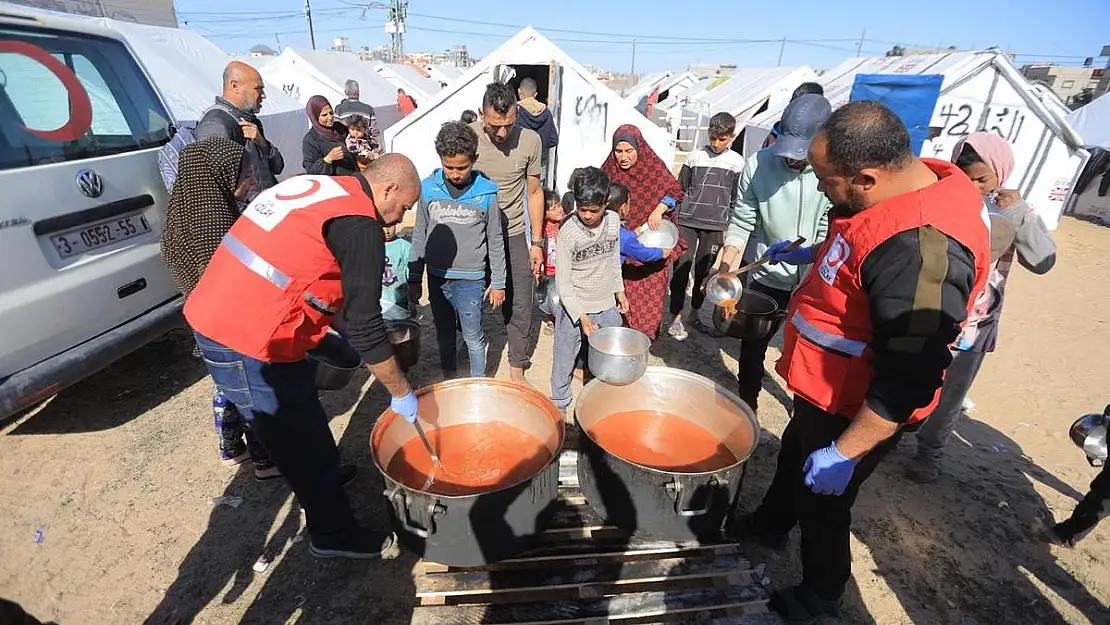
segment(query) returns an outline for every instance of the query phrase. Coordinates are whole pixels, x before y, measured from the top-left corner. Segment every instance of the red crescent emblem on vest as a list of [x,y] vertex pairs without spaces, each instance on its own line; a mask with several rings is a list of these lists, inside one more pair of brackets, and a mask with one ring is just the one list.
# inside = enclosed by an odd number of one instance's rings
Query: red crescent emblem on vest
[[308,189],[305,191],[291,195],[284,195],[280,193],[275,194],[275,199],[281,201],[287,201],[305,198],[317,192],[321,187],[321,183],[317,180],[310,180]]
[[25,42],[17,41],[2,41],[0,45],[0,53],[12,53],[27,57],[39,63],[58,78],[67,92],[70,116],[66,123],[54,130],[41,130],[23,126],[24,131],[44,140],[61,143],[78,140],[91,128],[92,118],[91,102],[87,92],[75,74],[63,63],[41,48]]
[[826,255],[824,263],[828,266],[833,266],[839,263],[843,260],[844,246],[840,245],[838,241],[834,241],[827,255]]

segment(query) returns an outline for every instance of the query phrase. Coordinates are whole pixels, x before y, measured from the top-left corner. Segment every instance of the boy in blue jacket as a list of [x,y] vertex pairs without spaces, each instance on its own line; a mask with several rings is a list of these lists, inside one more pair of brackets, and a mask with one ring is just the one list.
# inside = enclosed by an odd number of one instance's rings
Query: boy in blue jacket
[[614,182],[609,185],[607,208],[617,213],[620,217],[622,224],[619,235],[620,252],[623,263],[630,259],[643,263],[654,262],[670,256],[672,249],[666,249],[643,246],[633,231],[627,229],[623,224],[629,205],[630,190],[623,184]]
[[468,351],[471,377],[485,376],[487,343],[482,324],[482,313],[487,265],[491,276],[488,297],[491,305],[497,309],[505,300],[506,266],[501,211],[497,198],[498,186],[473,168],[478,152],[478,138],[473,129],[458,120],[443,125],[436,137],[435,144],[442,166],[422,182],[421,199],[417,210],[409,268],[409,300],[416,303],[421,296],[424,267],[428,270],[429,299],[435,325],[443,373],[449,379],[457,376],[456,327],[460,328]]

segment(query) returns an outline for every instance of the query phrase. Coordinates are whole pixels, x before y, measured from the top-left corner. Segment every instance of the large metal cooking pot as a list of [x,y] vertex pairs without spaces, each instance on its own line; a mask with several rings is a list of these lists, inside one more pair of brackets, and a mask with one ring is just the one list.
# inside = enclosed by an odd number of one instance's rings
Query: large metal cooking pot
[[354,375],[363,365],[361,357],[355,349],[341,336],[333,330],[329,329],[319,344],[307,352],[306,356],[313,366],[316,386],[318,390],[338,390],[343,388],[350,382]]
[[400,320],[386,320],[385,324],[388,337],[391,343],[394,355],[402,371],[407,371],[418,362],[421,348],[421,331],[419,323],[411,319],[402,319]]
[[641,378],[648,365],[648,354],[651,343],[650,339],[643,333],[628,327],[608,327],[596,330],[589,336],[588,365],[593,376],[609,385],[627,385]]
[[[754,412],[732,393],[708,379],[683,370],[652,366],[633,384],[617,387],[594,381],[588,384],[580,396],[575,409],[575,417],[583,432],[577,470],[581,488],[588,502],[611,523],[629,530],[672,541],[711,540],[717,538],[734,499],[740,491],[745,463],[757,446],[760,429]],[[606,417],[616,413],[641,410],[667,413],[701,426],[720,441],[736,459],[735,463],[708,472],[685,472],[661,469],[629,461],[601,447],[591,432],[592,428]]]
[[[524,431],[540,440],[549,459],[536,473],[515,483],[500,484],[485,492],[455,496],[436,493],[436,483],[418,488],[407,486],[390,474],[390,463],[418,434],[414,428],[389,409],[380,416],[371,433],[370,445],[374,464],[383,475],[393,526],[402,544],[422,558],[451,566],[479,566],[513,556],[533,546],[538,532],[542,531],[558,493],[558,456],[564,440],[564,424],[561,416],[548,398],[529,387],[489,378],[473,378],[449,381],[418,390],[419,418],[433,446],[441,448],[445,428],[467,424],[503,423]],[[443,457],[443,470],[436,472],[436,481],[451,480],[452,465]]]
[[1093,466],[1101,466],[1106,460],[1108,456],[1107,435],[1108,424],[1110,424],[1110,406],[1107,406],[1102,414],[1093,413],[1085,415],[1076,420],[1069,429],[1069,436],[1076,445],[1082,449]]
[[775,299],[765,294],[754,291],[743,291],[739,300],[726,300],[714,306],[712,316],[714,327],[725,335],[736,338],[751,340],[762,340],[771,334],[775,326],[785,316],[785,311],[780,309]]

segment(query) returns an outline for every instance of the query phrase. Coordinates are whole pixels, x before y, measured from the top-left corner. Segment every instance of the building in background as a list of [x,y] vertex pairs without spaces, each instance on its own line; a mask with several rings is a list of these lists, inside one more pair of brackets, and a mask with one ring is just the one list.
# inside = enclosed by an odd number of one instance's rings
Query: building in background
[[249,50],[249,55],[253,58],[274,57],[279,53],[265,45],[261,44],[253,47]]
[[1110,70],[1087,67],[1064,66],[1053,64],[1032,64],[1021,67],[1022,73],[1028,80],[1046,85],[1070,107],[1075,108],[1087,103],[1110,90]]
[[351,52],[350,42],[348,37],[334,37],[331,51],[344,52]]
[[149,25],[174,28],[179,26],[174,6],[173,0],[8,0],[14,3],[40,9],[96,17],[103,17]]

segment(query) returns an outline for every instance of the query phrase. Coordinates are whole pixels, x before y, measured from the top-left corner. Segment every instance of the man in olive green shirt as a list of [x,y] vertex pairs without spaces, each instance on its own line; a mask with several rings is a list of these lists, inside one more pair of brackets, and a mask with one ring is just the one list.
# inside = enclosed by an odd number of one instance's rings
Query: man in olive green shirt
[[511,378],[514,382],[525,383],[524,371],[532,365],[530,360],[536,344],[532,320],[534,286],[543,264],[543,243],[542,230],[544,221],[543,190],[540,180],[541,164],[541,140],[537,132],[515,126],[516,95],[508,85],[497,82],[488,85],[484,94],[481,120],[472,125],[479,136],[478,160],[475,167],[498,185],[498,198],[506,226],[505,249],[508,274],[505,304],[502,308],[507,328],[508,350]]

